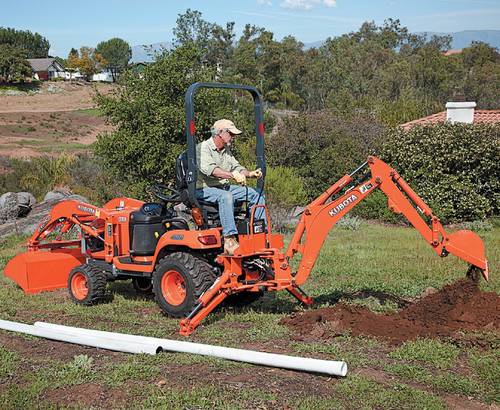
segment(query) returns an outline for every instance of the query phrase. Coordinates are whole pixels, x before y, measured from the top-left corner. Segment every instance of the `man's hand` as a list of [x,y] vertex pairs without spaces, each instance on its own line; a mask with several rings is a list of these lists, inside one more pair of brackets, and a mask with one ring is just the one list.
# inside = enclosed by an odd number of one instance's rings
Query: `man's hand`
[[246,178],[243,174],[236,170],[231,173],[233,177],[236,181],[237,183],[242,185],[246,185]]
[[257,178],[257,179],[262,177],[262,172],[260,168],[257,169],[253,171],[250,171],[248,176],[252,178]]

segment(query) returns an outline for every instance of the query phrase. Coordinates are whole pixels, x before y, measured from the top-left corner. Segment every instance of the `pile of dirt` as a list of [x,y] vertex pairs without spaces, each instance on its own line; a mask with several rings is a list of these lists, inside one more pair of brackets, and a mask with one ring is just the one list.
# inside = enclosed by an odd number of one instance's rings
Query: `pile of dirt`
[[281,321],[292,330],[294,339],[307,340],[330,337],[348,332],[356,336],[363,335],[382,337],[395,344],[420,337],[441,337],[454,336],[460,331],[496,330],[500,329],[500,298],[495,292],[482,292],[474,282],[465,279],[446,286],[438,292],[426,296],[396,313],[386,314],[377,314],[364,307],[353,305],[339,304],[331,308],[325,308],[292,315]]

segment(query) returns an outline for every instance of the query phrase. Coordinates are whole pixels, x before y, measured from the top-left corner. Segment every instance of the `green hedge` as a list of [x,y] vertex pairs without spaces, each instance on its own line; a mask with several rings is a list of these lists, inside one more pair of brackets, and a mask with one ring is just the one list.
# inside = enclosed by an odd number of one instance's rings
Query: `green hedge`
[[414,128],[409,131],[395,129],[391,131],[384,145],[382,155],[385,161],[395,168],[444,222],[473,221],[499,214],[500,185],[499,179],[500,171],[499,161],[500,155],[500,125],[478,124],[473,125],[444,123],[444,124]]

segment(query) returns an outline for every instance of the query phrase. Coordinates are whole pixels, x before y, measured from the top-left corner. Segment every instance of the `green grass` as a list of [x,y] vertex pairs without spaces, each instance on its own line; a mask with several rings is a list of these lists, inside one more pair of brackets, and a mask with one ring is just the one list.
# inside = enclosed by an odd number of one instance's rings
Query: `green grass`
[[469,362],[473,370],[480,382],[483,388],[486,401],[500,403],[500,349],[497,348],[489,352],[474,350],[469,353]]
[[40,81],[33,81],[29,83],[16,83],[0,84],[0,95],[2,92],[9,91],[19,91],[29,93],[35,92],[39,90],[41,86],[42,82]]
[[125,361],[121,363],[108,365],[103,378],[104,383],[112,387],[116,387],[121,386],[127,382],[132,381],[140,383],[142,381],[149,380],[158,375],[160,371],[158,367],[153,364],[148,363],[148,358],[143,355],[136,355],[127,357]]
[[1,346],[0,347],[0,382],[11,374],[16,368],[20,360],[17,354]]
[[318,408],[336,408],[369,409],[379,408],[388,409],[445,409],[446,407],[442,399],[430,393],[400,383],[396,383],[390,386],[386,386],[364,377],[358,376],[351,376],[347,381],[337,384],[335,391],[334,398],[328,400],[326,404],[330,404],[335,407],[323,406]]
[[441,369],[449,369],[454,365],[460,352],[460,349],[454,345],[433,339],[419,339],[419,340],[407,342],[397,349],[389,354],[389,357],[412,362],[415,361],[434,366]]
[[102,111],[97,108],[90,108],[88,109],[83,109],[77,110],[72,112],[73,115],[80,116],[93,117],[97,117],[102,116]]
[[471,396],[481,398],[482,387],[477,380],[462,376],[454,372],[448,372],[432,371],[421,366],[402,364],[393,364],[385,366],[385,370],[402,378],[412,380],[421,383],[425,385],[429,385],[444,392]]
[[75,143],[51,143],[50,145],[41,147],[38,151],[48,153],[65,152],[69,152],[88,149],[92,145],[79,143],[73,142]]
[[[110,303],[89,307],[76,306],[70,302],[64,291],[25,295],[9,280],[0,275],[0,318],[30,323],[40,320],[90,328],[235,347],[247,346],[316,358],[348,361],[348,378],[337,379],[260,367],[213,358],[176,353],[163,353],[156,356],[115,354],[111,355],[93,350],[61,361],[54,350],[41,357],[18,351],[13,352],[9,345],[0,349],[0,380],[8,380],[0,388],[0,409],[38,407],[49,390],[87,383],[96,383],[111,391],[118,390],[127,393],[124,407],[201,408],[288,408],[317,409],[350,408],[445,409],[444,398],[446,394],[471,396],[484,403],[499,403],[499,349],[492,343],[479,350],[470,348],[470,343],[452,344],[443,340],[421,339],[393,347],[378,339],[345,335],[322,341],[295,341],[288,328],[279,323],[282,318],[302,309],[285,291],[245,308],[220,308],[208,317],[194,334],[186,339],[178,334],[178,320],[164,317],[152,298],[137,296],[129,282],[116,282],[109,285],[114,300]],[[316,298],[317,306],[328,306],[343,298],[352,303],[361,303],[376,311],[394,310],[398,299],[418,296],[428,286],[440,287],[466,275],[466,264],[451,255],[440,259],[413,229],[363,224],[358,231],[334,230],[326,241],[304,290]],[[499,292],[500,228],[497,224],[493,230],[480,233],[485,242],[491,273],[490,283],[481,283],[483,289]],[[16,254],[22,251],[27,236],[11,236],[0,242],[0,269]],[[385,381],[359,374],[360,369],[375,369],[386,376]],[[495,334],[487,331],[481,340],[495,340]],[[242,375],[254,381],[227,382]],[[35,347],[39,341],[30,337],[21,339]],[[21,338],[2,331],[2,337]],[[50,402],[43,402],[44,407],[56,406]],[[156,385],[163,379],[167,384]]]

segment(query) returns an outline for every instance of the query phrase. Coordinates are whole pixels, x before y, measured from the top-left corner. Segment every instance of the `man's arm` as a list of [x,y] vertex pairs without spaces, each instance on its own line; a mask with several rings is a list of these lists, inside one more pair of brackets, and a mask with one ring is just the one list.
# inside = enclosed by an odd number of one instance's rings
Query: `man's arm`
[[229,179],[233,178],[233,176],[231,172],[223,170],[223,169],[219,167],[215,167],[212,172],[211,175],[217,178],[222,179]]

